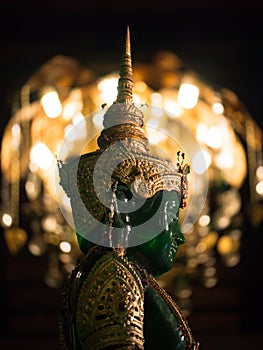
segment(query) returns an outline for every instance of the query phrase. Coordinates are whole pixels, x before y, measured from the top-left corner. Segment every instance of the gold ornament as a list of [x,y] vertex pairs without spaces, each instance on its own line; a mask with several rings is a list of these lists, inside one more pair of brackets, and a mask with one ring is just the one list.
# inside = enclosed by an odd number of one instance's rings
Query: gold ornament
[[101,258],[95,264],[84,281],[79,292],[76,316],[76,326],[78,330],[79,340],[83,349],[98,350],[107,347],[122,347],[126,349],[131,348],[143,349],[143,330],[144,310],[143,312],[144,292],[143,287],[138,273],[134,270],[126,258],[124,258],[112,251]]

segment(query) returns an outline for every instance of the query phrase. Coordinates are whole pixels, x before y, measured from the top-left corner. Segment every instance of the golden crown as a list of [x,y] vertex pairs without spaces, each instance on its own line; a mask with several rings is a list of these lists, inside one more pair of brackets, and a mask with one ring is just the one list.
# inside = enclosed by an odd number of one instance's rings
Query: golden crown
[[[116,100],[105,113],[103,123],[104,127],[97,141],[99,149],[94,152],[84,154],[79,158],[67,163],[59,162],[60,183],[71,200],[74,222],[83,221],[84,209],[80,209],[78,201],[80,199],[93,218],[100,221],[108,211],[106,202],[107,193],[112,188],[113,184],[119,181],[125,184],[135,196],[142,198],[150,198],[160,191],[176,191],[181,199],[180,208],[185,207],[187,195],[187,176],[190,167],[184,163],[184,154],[179,151],[177,155],[179,161],[176,165],[165,159],[151,155],[148,148],[148,139],[143,129],[144,117],[142,110],[136,106],[133,100],[133,77],[129,28],[127,28],[126,38],[120,66],[120,75],[118,83],[118,92]],[[73,175],[76,170],[76,176]]]

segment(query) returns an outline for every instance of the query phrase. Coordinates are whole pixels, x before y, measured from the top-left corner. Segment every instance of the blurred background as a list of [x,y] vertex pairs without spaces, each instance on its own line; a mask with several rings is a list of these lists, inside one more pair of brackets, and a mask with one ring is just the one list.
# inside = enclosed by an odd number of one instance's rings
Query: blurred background
[[[72,2],[55,0],[42,2],[6,0],[0,3],[0,26],[1,48],[0,62],[1,116],[1,230],[0,347],[11,349],[59,349],[57,320],[63,283],[81,255],[76,242],[74,232],[60,211],[59,204],[65,214],[69,213],[68,202],[63,193],[56,193],[53,187],[55,155],[63,159],[77,154],[87,139],[100,133],[103,113],[102,103],[109,105],[114,101],[120,58],[126,26],[130,25],[134,75],[134,102],[155,106],[145,117],[152,150],[165,152],[177,163],[175,150],[182,140],[186,155],[192,162],[190,184],[195,184],[195,191],[190,190],[190,197],[198,200],[188,217],[198,217],[193,227],[184,221],[186,244],[180,248],[174,268],[167,274],[161,277],[161,281],[178,302],[189,321],[202,349],[263,349],[262,252],[263,241],[262,226],[263,165],[262,160],[262,81],[263,5],[256,1],[230,1],[226,3],[201,1],[123,2],[98,0],[95,4],[78,0]],[[86,150],[95,149],[95,143],[91,140]],[[60,149],[66,135],[70,141]],[[200,168],[200,150],[204,160]]]

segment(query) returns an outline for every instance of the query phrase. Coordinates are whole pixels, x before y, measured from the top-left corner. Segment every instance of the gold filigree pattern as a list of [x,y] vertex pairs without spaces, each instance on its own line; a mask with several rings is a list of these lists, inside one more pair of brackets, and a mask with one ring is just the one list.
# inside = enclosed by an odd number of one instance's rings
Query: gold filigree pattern
[[[174,165],[168,161],[145,153],[137,153],[130,149],[130,144],[128,140],[123,140],[118,143],[116,147],[110,147],[105,150],[101,150],[81,156],[79,160],[72,161],[72,163],[60,164],[60,182],[69,197],[71,201],[74,220],[78,233],[85,232],[88,226],[91,230],[109,211],[111,197],[110,194],[111,187],[116,181],[120,181],[126,185],[134,195],[140,198],[150,198],[158,192],[163,190],[168,191],[175,190],[181,199],[182,187],[184,190],[184,201],[187,196],[186,175],[185,171],[182,173],[178,172]],[[96,187],[94,184],[94,178],[96,181]]]
[[129,263],[127,259],[118,255],[113,250],[97,261],[84,281],[79,293],[78,300],[76,318],[76,324],[78,332],[78,337],[83,349],[98,350],[107,347],[121,346],[126,349],[132,348],[143,349],[143,330],[144,310],[143,306],[144,300],[144,290],[139,275]]

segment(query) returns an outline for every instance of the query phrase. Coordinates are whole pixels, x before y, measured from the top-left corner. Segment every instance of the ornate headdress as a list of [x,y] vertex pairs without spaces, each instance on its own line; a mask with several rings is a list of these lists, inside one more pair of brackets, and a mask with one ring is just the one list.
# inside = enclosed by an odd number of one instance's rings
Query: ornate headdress
[[[143,129],[144,117],[142,110],[136,106],[133,100],[133,79],[129,27],[127,32],[124,50],[121,60],[117,99],[108,109],[105,113],[103,123],[104,127],[97,141],[99,149],[94,152],[84,154],[79,158],[67,163],[59,162],[60,182],[71,201],[75,225],[78,233],[85,230],[84,226],[91,228],[109,212],[110,200],[108,194],[115,182],[120,182],[127,186],[135,197],[147,199],[153,197],[158,191],[176,191],[181,199],[180,207],[184,207],[187,196],[187,175],[189,171],[189,165],[183,164],[184,154],[178,153],[178,162],[176,166],[169,161],[165,159],[151,155],[148,148],[148,140]],[[87,216],[87,209],[90,215]]]

